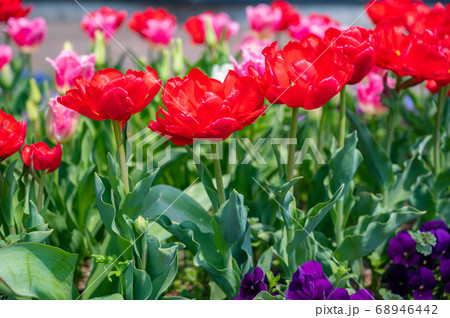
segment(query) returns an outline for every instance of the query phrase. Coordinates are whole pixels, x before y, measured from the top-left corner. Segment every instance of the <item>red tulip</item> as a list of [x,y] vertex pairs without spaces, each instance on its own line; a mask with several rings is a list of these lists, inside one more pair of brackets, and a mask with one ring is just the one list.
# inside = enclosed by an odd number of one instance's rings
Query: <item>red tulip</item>
[[229,72],[223,83],[208,77],[198,69],[193,68],[183,79],[178,77],[170,79],[163,89],[162,98],[165,108],[158,109],[156,121],[149,122],[149,128],[153,131],[167,137],[176,145],[181,146],[193,143],[194,139],[206,139],[214,141],[227,139],[234,131],[240,130],[254,122],[257,118],[263,114],[266,108],[263,104],[264,99],[258,88],[256,81],[250,76],[239,77],[233,70]]
[[34,6],[30,5],[28,7],[24,8],[22,4],[22,0],[3,0],[1,1],[0,2],[0,22],[5,22],[11,17],[18,18],[27,16]]
[[172,38],[174,37],[177,26],[176,21],[176,17],[163,8],[159,8],[155,9],[149,6],[145,11],[133,13],[130,19],[129,24],[130,29],[136,31],[139,35],[150,43],[154,47],[159,48],[163,48],[167,46]]
[[443,35],[450,35],[450,3],[445,6],[441,3],[437,3],[430,9],[427,5],[426,8],[428,9],[416,9],[414,15],[411,15],[411,18],[405,24],[407,28],[410,33],[421,33],[427,30],[435,31]]
[[17,122],[13,116],[5,113],[0,108],[0,162],[1,162],[18,151],[19,151],[24,143],[26,135],[27,127],[25,122],[21,121]]
[[272,103],[285,104],[289,107],[301,107],[307,109],[314,109],[322,106],[340,91],[342,87],[351,79],[354,67],[350,63],[349,59],[337,47],[330,47],[316,35],[310,35],[303,38],[301,42],[291,41],[280,51],[276,41],[270,47],[266,47],[262,52],[266,59],[266,68],[264,76],[260,74],[250,65],[249,72],[255,76],[266,98]]
[[[439,92],[439,87],[436,82],[437,81],[432,80],[428,80],[426,83],[426,87],[431,93],[436,94]],[[450,90],[448,93],[448,96],[450,96]]]
[[376,53],[376,64],[383,68],[391,70],[398,76],[402,77],[406,76],[410,76],[414,78],[414,84],[418,83],[426,79],[445,79],[448,75],[449,63],[444,52],[442,44],[436,34],[429,31],[419,34],[405,35],[405,27],[399,19],[391,19],[377,25],[375,32],[380,41]]
[[395,17],[400,18],[404,17],[406,13],[410,12],[415,3],[424,4],[420,1],[406,0],[384,0],[378,1],[374,0],[367,3],[366,7],[366,11],[368,15],[374,24],[377,24],[381,22]]
[[368,74],[375,64],[375,50],[376,42],[370,32],[366,29],[359,27],[353,27],[353,26],[343,32],[335,28],[331,28],[326,31],[324,39],[326,43],[342,49],[345,55],[350,59],[351,63],[354,67],[354,72],[352,77],[348,82],[348,84],[354,84],[358,83]]
[[277,30],[282,31],[288,29],[289,26],[298,24],[300,20],[300,14],[297,12],[295,10],[288,2],[281,0],[274,0],[271,5],[272,9],[279,9],[282,13],[282,18],[280,23]]
[[66,92],[66,96],[58,97],[58,103],[83,115],[94,120],[105,120],[109,119],[120,122],[122,127],[131,116],[143,110],[157,94],[161,86],[161,80],[158,79],[158,74],[152,68],[148,66],[145,72],[139,71],[128,70],[125,75],[116,69],[106,69],[96,72],[90,82],[82,77],[76,77],[73,81],[76,87]]
[[34,170],[45,171],[45,173],[50,173],[56,170],[60,166],[62,157],[62,149],[59,143],[51,150],[46,143],[41,141],[31,145],[25,145],[21,153],[22,159],[26,165],[33,168]]

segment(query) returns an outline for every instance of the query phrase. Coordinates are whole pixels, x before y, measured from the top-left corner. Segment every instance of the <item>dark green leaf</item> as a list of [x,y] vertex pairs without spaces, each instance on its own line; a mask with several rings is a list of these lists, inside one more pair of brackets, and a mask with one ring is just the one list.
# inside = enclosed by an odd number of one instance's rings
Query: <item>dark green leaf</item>
[[381,189],[385,189],[390,185],[393,179],[393,174],[392,165],[384,149],[377,143],[367,127],[363,123],[357,115],[351,112],[347,111],[347,116],[353,128],[357,130],[359,141],[359,148],[366,164],[371,174],[375,181]]

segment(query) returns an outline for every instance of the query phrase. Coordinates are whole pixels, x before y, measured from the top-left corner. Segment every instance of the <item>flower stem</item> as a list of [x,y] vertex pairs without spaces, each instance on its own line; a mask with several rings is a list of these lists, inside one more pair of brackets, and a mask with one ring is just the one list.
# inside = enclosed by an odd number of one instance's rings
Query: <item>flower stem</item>
[[[340,110],[339,123],[338,148],[343,148],[345,140],[346,120],[346,89],[345,91],[346,86],[344,85],[340,93]],[[336,217],[334,227],[336,240],[338,247],[342,243],[343,239],[344,221],[344,196],[342,196],[336,204]]]
[[[213,161],[214,171],[217,187],[219,206],[221,206],[225,201],[225,193],[223,180],[222,171],[220,163],[220,159],[214,157]],[[214,156],[217,154],[217,144],[213,143],[211,145],[212,152]]]
[[322,112],[319,126],[318,139],[318,148],[320,152],[322,149],[323,137],[323,133],[327,115],[328,111],[328,104],[325,104],[322,108]]
[[400,98],[399,97],[401,84],[402,82],[401,77],[397,76],[396,80],[395,89],[397,96],[395,96],[394,105],[392,105],[393,109],[391,108],[389,113],[388,120],[388,131],[386,143],[386,152],[389,159],[390,159],[391,153],[392,144],[394,135],[394,130],[398,112],[399,104],[398,106]]
[[119,156],[119,161],[121,172],[122,178],[126,193],[128,194],[130,192],[128,176],[128,171],[126,161],[125,153],[121,132],[120,125],[118,121],[113,121],[113,126],[116,142],[118,152]]
[[435,117],[435,127],[433,136],[434,142],[434,173],[436,177],[440,171],[440,136],[442,116],[450,86],[449,84],[447,86],[439,88],[439,92],[437,106],[437,111]]
[[345,137],[346,123],[346,86],[344,85],[341,90],[340,95],[340,107],[339,126],[338,147],[341,148],[344,146]]
[[[15,235],[16,234],[15,223],[14,225],[14,220],[11,220],[11,224],[8,225],[9,230],[9,234],[11,235]],[[0,172],[0,189],[3,185],[4,180],[1,172],[0,170]],[[2,203],[1,200],[1,196],[0,199],[0,203]]]
[[146,271],[147,261],[147,245],[146,243],[147,235],[144,235],[143,238],[144,239],[142,243],[142,270],[145,271]]
[[42,170],[41,175],[39,180],[39,184],[38,201],[37,206],[39,213],[41,213],[43,208],[44,189],[45,187],[45,172],[43,171]]
[[[288,154],[287,171],[286,182],[288,182],[292,180],[294,176],[295,154],[297,143],[289,143]],[[292,108],[292,112],[291,121],[290,127],[289,138],[292,139],[296,138],[297,132],[297,128],[298,116],[299,108]],[[293,189],[291,189],[292,191],[293,193]]]

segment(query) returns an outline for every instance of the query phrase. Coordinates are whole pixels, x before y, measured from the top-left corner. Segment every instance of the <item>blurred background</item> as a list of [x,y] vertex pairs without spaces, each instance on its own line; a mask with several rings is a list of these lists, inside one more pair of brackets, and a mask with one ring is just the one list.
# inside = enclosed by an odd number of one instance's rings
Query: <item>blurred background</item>
[[[185,55],[192,61],[199,57],[202,51],[201,47],[192,45],[182,25],[188,16],[195,15],[205,10],[224,11],[241,24],[241,34],[249,33],[245,10],[246,5],[255,5],[259,3],[268,3],[272,1],[246,0],[167,0],[159,1],[137,0],[120,1],[56,0],[38,0],[30,1],[25,0],[24,4],[31,3],[35,6],[30,16],[34,17],[41,16],[47,20],[48,28],[48,34],[43,44],[45,48],[41,48],[33,57],[34,70],[51,71],[49,63],[44,61],[47,56],[54,58],[58,55],[65,41],[73,42],[76,52],[82,53],[89,52],[90,42],[80,28],[80,21],[87,11],[91,11],[103,6],[108,6],[118,9],[125,9],[128,13],[128,18],[133,11],[144,10],[147,6],[164,7],[177,16],[178,25],[177,36],[182,38],[185,49]],[[303,16],[314,12],[327,14],[339,21],[344,25],[359,25],[369,27],[371,23],[364,13],[364,6],[368,1],[354,0],[327,1],[319,0],[302,0],[300,1],[291,1],[301,12]],[[127,20],[116,34],[115,38],[123,47],[139,56],[147,56],[148,46],[133,32],[128,29]],[[111,41],[111,51],[113,58],[117,59],[124,50],[117,43]],[[237,50],[239,44],[237,40],[241,37],[235,36],[230,39],[230,48],[231,54]]]

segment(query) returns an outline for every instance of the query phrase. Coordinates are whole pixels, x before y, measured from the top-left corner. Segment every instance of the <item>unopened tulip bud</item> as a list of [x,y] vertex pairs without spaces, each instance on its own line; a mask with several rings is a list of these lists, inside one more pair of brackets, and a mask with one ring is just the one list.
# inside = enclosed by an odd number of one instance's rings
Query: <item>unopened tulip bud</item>
[[206,26],[205,36],[206,42],[209,47],[215,47],[218,41],[216,34],[214,30],[211,17],[207,17],[205,20],[205,28]]
[[1,71],[0,81],[0,85],[4,88],[8,89],[12,87],[13,82],[14,78],[14,74],[10,64],[5,64],[7,65],[4,65]]
[[62,144],[66,143],[71,140],[77,128],[80,115],[76,112],[58,103],[56,98],[49,99],[49,106],[46,119],[46,133],[48,138],[54,143],[60,142]]
[[164,82],[168,80],[170,76],[171,56],[171,54],[169,50],[165,49],[162,52],[162,58],[160,72],[159,70],[160,77]]
[[99,69],[104,68],[106,64],[106,49],[105,38],[105,34],[99,30],[95,30],[95,36],[94,53],[96,58],[95,63],[96,68]]
[[182,72],[184,64],[184,57],[182,43],[182,38],[178,38],[174,41],[172,41],[172,62],[173,72],[175,76],[178,76]]
[[32,125],[36,139],[40,139],[41,135],[41,121],[39,115],[39,109],[37,105],[30,99],[28,100],[27,100],[25,104],[27,113],[28,116]]
[[42,99],[42,95],[40,90],[35,79],[31,77],[30,82],[30,91],[29,100],[31,100],[34,104],[38,105],[41,103]]
[[63,46],[63,50],[73,51],[74,50],[74,46],[73,45],[70,41],[65,41],[67,42],[64,42]]
[[137,234],[141,235],[142,234],[147,230],[148,225],[148,221],[146,220],[141,216],[139,216],[135,221],[134,223]]

